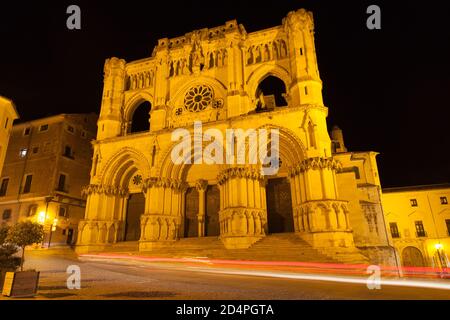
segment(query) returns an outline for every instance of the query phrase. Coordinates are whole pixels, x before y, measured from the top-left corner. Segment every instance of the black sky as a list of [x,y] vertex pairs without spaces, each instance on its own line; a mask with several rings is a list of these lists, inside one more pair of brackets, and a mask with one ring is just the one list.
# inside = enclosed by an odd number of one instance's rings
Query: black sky
[[[106,57],[117,56],[129,61],[149,56],[158,38],[179,36],[195,29],[218,26],[231,19],[237,19],[249,32],[281,24],[282,18],[290,11],[301,7],[314,11],[316,44],[320,71],[324,86],[324,101],[329,110],[328,125],[337,124],[343,129],[347,147],[352,151],[372,150],[380,152],[378,159],[383,187],[450,182],[449,141],[450,101],[450,12],[444,1],[430,1],[419,3],[408,1],[288,1],[284,0],[270,1],[162,1],[156,5],[154,1],[75,1],[0,1],[0,94],[14,99],[23,121],[53,114],[75,112],[99,112],[102,90],[103,64]],[[82,29],[77,31],[66,30],[66,8],[71,4],[80,5],[82,12]],[[371,4],[378,4],[382,11],[382,29],[373,31],[366,29],[366,7]]]

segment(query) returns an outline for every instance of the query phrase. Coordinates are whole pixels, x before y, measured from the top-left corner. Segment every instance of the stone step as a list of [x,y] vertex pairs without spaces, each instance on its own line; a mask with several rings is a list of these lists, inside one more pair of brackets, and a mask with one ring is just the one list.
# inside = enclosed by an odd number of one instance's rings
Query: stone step
[[[207,257],[213,259],[246,260],[275,261],[301,261],[305,262],[340,263],[356,264],[357,263],[367,263],[367,259],[355,249],[341,248],[325,249],[323,250],[314,248],[308,243],[294,233],[284,233],[282,234],[271,234],[261,239],[255,243],[249,248],[245,249],[226,249],[221,241],[217,236],[203,237],[182,238],[163,247],[152,250],[149,254],[164,257]],[[125,252],[126,251],[131,252],[138,251],[138,241],[133,242],[121,242],[113,245],[107,251]]]

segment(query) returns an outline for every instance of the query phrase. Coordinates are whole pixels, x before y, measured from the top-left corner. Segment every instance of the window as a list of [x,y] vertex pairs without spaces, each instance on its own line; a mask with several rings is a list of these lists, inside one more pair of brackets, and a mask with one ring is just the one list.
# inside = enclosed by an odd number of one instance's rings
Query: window
[[0,190],[0,196],[4,196],[6,195],[9,181],[9,178],[4,178],[1,183]]
[[75,131],[74,127],[70,125],[67,126],[67,131],[71,133],[74,133]]
[[392,238],[400,238],[400,235],[398,229],[397,223],[393,222],[394,223],[390,223],[390,229]]
[[48,130],[49,126],[48,124],[44,124],[46,125],[41,125],[39,129],[40,132],[43,132]]
[[5,124],[4,128],[6,129],[8,125],[9,119],[10,118],[6,118]]
[[51,142],[46,142],[44,145],[44,153],[47,153],[51,151]]
[[415,221],[416,235],[418,237],[426,237],[426,233],[424,229],[423,222],[421,221]]
[[37,211],[38,206],[33,204],[34,205],[30,205],[28,209],[28,214],[27,212],[28,217],[31,217],[35,215]]
[[2,219],[5,220],[9,220],[11,217],[11,209],[5,209],[3,212]]
[[67,211],[65,207],[59,207],[59,211],[58,215],[61,217],[66,217]]
[[66,229],[63,229],[62,231],[62,235],[66,235]]
[[33,147],[32,151],[33,153],[34,154],[38,153],[39,149],[39,147]]
[[72,149],[70,146],[66,145],[65,147],[63,156],[70,158],[73,158],[73,154]]
[[443,205],[447,205],[448,203],[447,197],[443,196],[445,197],[440,197],[440,203]]
[[31,131],[31,129],[32,128],[28,127],[24,129],[24,136],[26,136],[30,135]]
[[417,207],[418,205],[417,200],[415,199],[410,199],[410,203],[412,207]]
[[31,175],[27,175],[25,181],[24,187],[23,189],[23,193],[29,193],[31,191],[32,175],[30,174]]
[[303,53],[303,48],[300,48],[300,54],[302,57]]
[[61,191],[65,192],[66,175],[62,174],[60,174],[58,184],[57,191]]
[[81,133],[81,137],[84,138],[86,137],[86,131],[82,131]]
[[27,157],[26,156],[28,151],[27,148],[22,148],[21,150],[20,148],[19,155],[21,158]]
[[448,234],[450,237],[450,219],[447,219],[445,220]]

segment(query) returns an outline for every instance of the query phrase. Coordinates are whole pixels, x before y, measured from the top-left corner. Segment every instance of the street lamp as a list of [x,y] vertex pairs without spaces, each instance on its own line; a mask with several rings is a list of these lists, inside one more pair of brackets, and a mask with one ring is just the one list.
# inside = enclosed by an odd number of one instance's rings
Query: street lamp
[[[39,212],[37,219],[38,223],[42,224],[45,228],[45,224],[47,220],[48,212],[48,208],[49,204],[53,199],[52,195],[47,197],[45,197],[46,206],[45,211],[43,211]],[[51,228],[50,231],[49,244],[50,246],[51,234]],[[44,239],[42,242],[42,247],[44,247]]]
[[50,248],[52,235],[53,231],[57,230],[56,229],[57,224],[58,220],[56,217],[53,221],[53,223],[50,230],[48,245],[48,248]]
[[446,272],[446,266],[447,268],[446,262],[443,255],[442,254],[443,245],[440,243],[436,243],[434,247],[435,247],[436,251],[438,256],[439,266],[442,271],[443,275],[442,273],[442,277],[445,272]]

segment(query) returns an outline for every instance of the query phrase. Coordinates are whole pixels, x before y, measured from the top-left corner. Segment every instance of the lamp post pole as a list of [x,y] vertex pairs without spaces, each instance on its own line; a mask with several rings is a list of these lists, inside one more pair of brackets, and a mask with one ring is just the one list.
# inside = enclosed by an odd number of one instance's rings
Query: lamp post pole
[[50,248],[52,235],[53,228],[53,224],[51,224],[50,231],[49,235],[48,248]]
[[[45,225],[47,220],[48,212],[48,208],[49,204],[53,199],[53,197],[51,196],[47,197],[45,197],[46,205],[44,221],[44,227]],[[52,230],[53,226],[51,224],[50,228],[50,232],[49,237],[48,247],[50,247],[50,243],[52,235]],[[43,240],[42,247],[44,247],[44,242]]]
[[[46,206],[44,218],[43,223],[43,224],[45,228],[45,224],[47,217],[48,207],[50,200],[49,202],[48,198],[45,199],[46,202]],[[43,239],[41,247],[44,248],[44,243],[45,239],[44,241]]]

